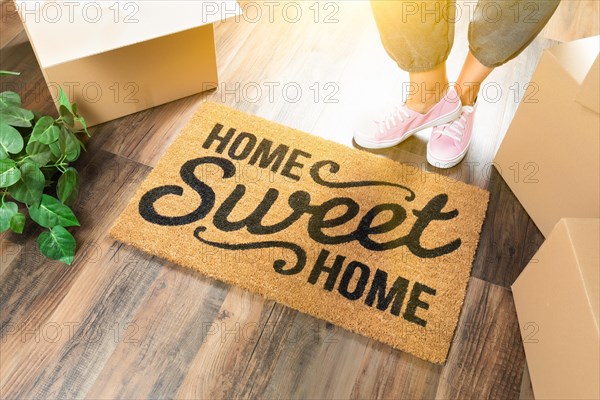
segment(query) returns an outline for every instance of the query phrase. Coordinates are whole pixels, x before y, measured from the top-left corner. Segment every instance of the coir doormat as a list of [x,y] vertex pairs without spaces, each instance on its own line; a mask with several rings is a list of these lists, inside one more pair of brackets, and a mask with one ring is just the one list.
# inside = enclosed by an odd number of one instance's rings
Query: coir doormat
[[216,104],[206,103],[199,109],[144,182],[112,230],[112,235],[120,241],[209,276],[260,294],[285,305],[437,363],[445,361],[457,322],[488,201],[488,193],[481,189],[342,145]]

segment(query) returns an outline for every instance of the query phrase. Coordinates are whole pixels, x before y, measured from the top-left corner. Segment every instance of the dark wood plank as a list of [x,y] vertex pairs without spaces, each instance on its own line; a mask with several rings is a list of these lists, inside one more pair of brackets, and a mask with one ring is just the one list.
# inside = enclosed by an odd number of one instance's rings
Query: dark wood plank
[[366,352],[361,361],[361,369],[354,382],[354,386],[350,397],[356,399],[399,399],[406,398],[425,399],[434,398],[442,368],[422,360],[413,357],[405,353],[391,349],[387,346],[374,341],[369,341]]
[[[287,310],[281,314],[274,326],[274,335],[284,332],[283,340],[279,340],[280,348],[276,350],[277,358],[269,365],[272,369],[268,380],[257,386],[258,381],[248,382],[249,398],[284,398],[307,399],[338,398],[349,398],[352,392],[352,384],[361,367],[360,361],[365,352],[367,338],[352,333],[296,311],[288,315]],[[269,357],[260,357],[267,360]]]
[[[12,352],[14,359],[21,362],[10,366],[3,389],[7,396],[18,398],[70,398],[81,397],[95,381],[105,363],[118,343],[139,340],[133,316],[164,263],[136,250],[123,248],[121,244],[107,238],[96,245],[93,257],[78,265],[81,271],[64,298],[46,319],[35,327],[39,339],[23,341],[24,333],[20,332],[19,340],[8,342],[7,346]],[[29,368],[31,364],[37,365],[36,369]]]
[[533,391],[532,384],[527,364],[526,362],[525,364],[522,381],[519,400],[535,400],[534,392]]
[[473,267],[472,276],[500,286],[509,287],[515,280],[543,242],[544,238],[506,183],[495,168],[490,168],[490,177],[488,189],[491,194],[489,205]]
[[257,344],[254,357],[250,360],[235,397],[250,398],[348,398],[352,390],[351,384],[360,367],[360,362],[367,339],[356,335],[283,306],[276,305],[267,326]]
[[0,3],[0,21],[2,22],[0,25],[0,48],[4,48],[16,36],[23,30],[22,24],[18,15],[15,4],[12,0],[2,0]]
[[154,166],[187,121],[193,112],[200,104],[203,95],[195,95],[157,107],[130,115],[102,124],[96,128],[95,135],[101,139],[90,143],[90,151],[95,151],[99,148],[149,166]]
[[136,334],[137,340],[119,342],[86,397],[90,398],[173,398],[184,379],[195,356],[209,332],[207,328],[217,317],[220,308],[229,288],[228,286],[180,267],[170,265],[161,270],[156,280],[147,290],[147,296],[132,319],[137,329]]
[[20,255],[22,250],[22,246],[7,239],[11,233],[5,232],[0,234],[0,282],[2,282],[2,277],[4,273],[8,271],[11,265]]
[[8,240],[21,246],[21,252],[3,273],[0,290],[0,329],[6,340],[2,349],[12,356],[12,361],[4,357],[0,363],[0,374],[3,378],[1,386],[2,390],[7,390],[25,379],[22,374],[36,373],[18,355],[27,353],[31,358],[36,352],[20,353],[28,348],[23,342],[22,338],[33,346],[37,345],[41,333],[39,329],[52,322],[51,315],[64,300],[78,277],[88,263],[98,261],[97,257],[108,248],[101,245],[116,217],[118,216],[140,181],[148,172],[148,168],[123,158],[104,152],[98,152],[92,160],[81,172],[81,195],[73,208],[82,226],[73,230],[79,249],[73,265],[69,266],[44,258],[37,249],[36,238],[40,230],[31,221],[27,224],[23,235],[9,234]]
[[58,114],[51,97],[50,91],[45,81],[25,32],[21,30],[7,45],[2,48],[2,57],[0,57],[0,69],[9,71],[20,72],[20,76],[3,76],[0,80],[0,91],[12,91],[16,92],[20,95],[23,105],[27,108],[48,115],[57,116]]
[[[3,325],[18,320],[18,314],[30,315],[38,302],[47,303],[54,295],[63,296],[61,285],[67,285],[62,289],[68,289],[69,284],[79,271],[78,264],[84,261],[99,239],[107,235],[108,230],[138,185],[148,172],[148,168],[120,157],[104,152],[99,152],[87,166],[80,172],[81,194],[73,208],[82,226],[73,230],[80,249],[72,267],[68,267],[47,259],[40,255],[36,248],[35,239],[39,230],[30,220],[23,235],[9,234],[8,239],[24,247],[18,262],[4,278],[0,294],[0,303],[6,306],[1,309],[3,317],[0,321]],[[40,293],[30,289],[39,284]]]
[[213,322],[205,327],[207,334],[204,338],[203,342],[189,368],[188,372],[177,393],[177,398],[201,399],[206,398],[218,398],[225,399],[235,397],[235,393],[243,388],[245,384],[240,378],[245,374],[252,357],[264,357],[269,358],[270,354],[256,352],[257,345],[265,330],[270,331],[271,327],[266,326],[275,304],[255,294],[233,287],[228,292],[220,309],[217,317]]
[[476,278],[471,278],[464,306],[446,365],[442,373],[436,398],[443,399],[518,399],[521,389],[521,383],[525,362],[525,357],[517,318],[511,292],[507,289],[488,283]]
[[421,360],[364,337],[276,304],[263,332],[255,346],[253,357],[247,362],[237,387],[223,398],[282,398],[313,399],[330,398],[401,398],[406,397],[423,398],[432,397],[435,393],[441,367]]

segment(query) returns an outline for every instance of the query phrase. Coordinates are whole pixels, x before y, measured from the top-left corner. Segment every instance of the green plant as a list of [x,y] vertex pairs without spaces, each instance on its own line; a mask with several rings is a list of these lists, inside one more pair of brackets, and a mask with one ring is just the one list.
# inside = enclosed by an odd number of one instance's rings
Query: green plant
[[[80,225],[70,206],[76,199],[78,193],[79,179],[77,170],[69,165],[79,158],[81,150],[86,148],[76,135],[80,130],[76,128],[77,122],[89,137],[84,118],[79,115],[75,104],[71,104],[63,91],[59,88],[59,117],[43,116],[21,107],[21,99],[17,93],[8,91],[0,93],[0,233],[10,229],[20,235],[23,231],[26,219],[25,210],[34,222],[46,229],[37,239],[38,248],[46,256],[70,265],[74,259],[76,244],[74,237],[64,228]],[[6,75],[4,70],[0,75]]]

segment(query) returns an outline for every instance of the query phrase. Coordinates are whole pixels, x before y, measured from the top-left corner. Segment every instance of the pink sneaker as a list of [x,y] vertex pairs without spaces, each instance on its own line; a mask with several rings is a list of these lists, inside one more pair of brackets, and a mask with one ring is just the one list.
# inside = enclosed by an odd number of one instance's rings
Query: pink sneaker
[[393,112],[392,112],[382,120],[370,122],[365,128],[355,131],[354,136],[355,142],[363,148],[378,149],[395,146],[419,131],[434,126],[444,124],[458,118],[461,112],[461,103],[457,93],[454,88],[450,88],[447,94],[430,110],[425,115],[414,111],[409,108],[404,104],[397,106]]
[[475,106],[463,106],[461,114],[459,118],[449,123],[434,128],[427,146],[427,161],[432,165],[439,168],[450,168],[458,164],[465,157],[471,141],[476,104]]

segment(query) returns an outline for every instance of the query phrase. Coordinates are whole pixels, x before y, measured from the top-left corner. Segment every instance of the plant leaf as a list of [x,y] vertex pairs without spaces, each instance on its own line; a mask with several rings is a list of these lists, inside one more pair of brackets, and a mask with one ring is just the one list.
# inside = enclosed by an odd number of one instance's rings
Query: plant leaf
[[10,222],[13,216],[18,213],[18,207],[16,203],[12,202],[5,202],[0,204],[0,232],[6,231],[10,226]]
[[80,155],[81,150],[81,146],[79,141],[75,134],[69,131],[67,131],[65,152],[67,161],[72,162],[78,159]]
[[64,106],[65,105],[60,105],[59,109],[59,113],[65,124],[72,128],[74,127],[74,117],[71,111]]
[[29,156],[29,160],[33,161],[35,163],[39,166],[44,166],[52,159],[52,154],[49,145],[44,144],[36,141],[29,141],[26,147],[26,152]]
[[20,97],[17,93],[10,91],[6,91],[1,93],[0,94],[0,106],[3,107],[16,107],[20,108],[21,106],[21,101]]
[[31,218],[41,226],[48,228],[52,228],[58,225],[65,227],[72,226],[79,226],[79,222],[70,208],[55,198],[44,193],[39,206],[29,206],[29,213]]
[[10,126],[3,121],[0,124],[0,158],[6,158],[5,154],[16,154],[20,152],[23,148],[23,139],[20,133],[14,127]]
[[68,204],[72,204],[77,197],[78,193],[78,173],[75,168],[69,167],[61,176],[58,181],[57,186],[57,193],[59,200],[63,203]]
[[54,119],[49,116],[44,116],[37,121],[30,137],[30,141],[38,141],[44,144],[49,144],[55,142],[59,138],[60,128],[54,124]]
[[8,71],[4,70],[0,70],[0,76],[5,75],[19,76],[21,74],[20,72]]
[[11,159],[4,159],[0,161],[0,188],[8,187],[16,183],[21,177],[21,172],[14,161]]
[[69,112],[72,116],[73,112],[73,109],[70,102],[68,97],[61,87],[59,87],[58,100],[60,106],[64,106]]
[[20,167],[21,176],[18,181],[8,188],[10,195],[16,200],[29,205],[39,204],[45,184],[45,176],[37,165],[32,162],[24,162]]
[[13,106],[9,107],[4,107],[0,109],[0,120],[6,124],[17,127],[32,127],[31,121],[34,117],[34,113],[28,110]]
[[84,143],[78,138],[77,139],[77,140],[82,150],[83,149],[84,151],[88,151],[87,150]]
[[42,232],[37,240],[38,246],[43,255],[51,259],[58,260],[66,264],[71,265],[74,259],[76,246],[76,242],[73,236],[62,226],[55,226],[48,232]]
[[66,160],[70,162],[77,160],[80,154],[81,148],[80,144],[76,136],[69,130],[65,127],[63,127],[60,132],[58,141],[61,151],[65,156]]
[[91,137],[87,128],[87,125],[84,118],[79,116],[75,120],[79,122],[82,126],[83,130],[89,138],[90,137]]
[[56,159],[60,158],[63,154],[64,150],[64,140],[61,145],[60,135],[59,133],[59,141],[50,144],[49,147],[51,153]]
[[20,234],[22,234],[24,228],[25,222],[26,219],[24,214],[17,212],[17,213],[13,215],[10,221],[10,229],[14,232]]

